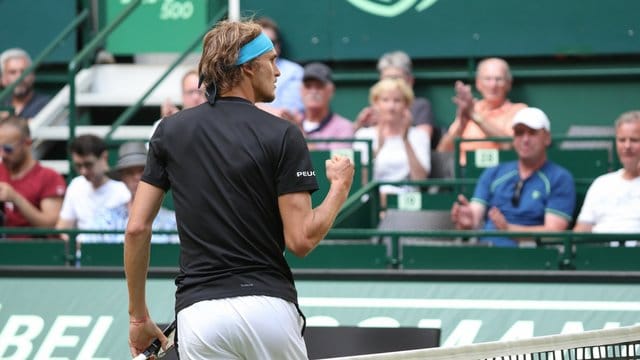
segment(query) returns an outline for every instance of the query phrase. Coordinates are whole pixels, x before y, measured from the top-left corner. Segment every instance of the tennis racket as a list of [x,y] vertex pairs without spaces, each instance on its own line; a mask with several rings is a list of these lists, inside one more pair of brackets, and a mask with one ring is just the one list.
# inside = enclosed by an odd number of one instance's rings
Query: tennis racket
[[166,350],[162,350],[160,339],[156,338],[144,351],[132,360],[145,360],[150,359],[153,355],[157,359],[162,359],[174,348],[175,342],[176,321],[174,320],[163,330],[163,334],[167,337],[168,342],[167,343]]

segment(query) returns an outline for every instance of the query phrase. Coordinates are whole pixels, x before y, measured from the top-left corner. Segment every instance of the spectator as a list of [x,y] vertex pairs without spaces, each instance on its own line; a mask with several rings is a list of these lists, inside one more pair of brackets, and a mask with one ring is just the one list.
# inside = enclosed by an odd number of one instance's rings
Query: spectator
[[[588,190],[574,230],[578,232],[605,232],[640,233],[640,111],[629,111],[621,115],[615,122],[616,136],[616,149],[618,157],[623,167],[617,171],[597,177]],[[636,245],[636,241],[627,241],[626,245]],[[611,244],[616,246],[617,242]]]
[[[394,51],[382,55],[377,64],[380,79],[391,78],[404,80],[413,88],[415,81],[412,71],[412,63],[410,57],[404,51]],[[434,123],[434,119],[430,102],[427,98],[421,97],[415,97],[411,110],[413,118],[413,125],[418,129],[425,131],[431,140],[431,145],[434,149],[439,139],[440,134]],[[354,124],[357,129],[364,126],[374,126],[377,120],[374,118],[372,109],[370,106],[363,109],[359,114]]]
[[[206,102],[206,98],[204,93],[204,89],[199,89],[199,80],[198,71],[195,69],[191,69],[184,74],[182,80],[182,108],[185,109],[191,108]],[[161,118],[154,123],[151,132],[150,136],[152,136],[161,120],[178,112],[180,109],[171,103],[170,99],[166,99],[161,108]]]
[[[531,231],[561,231],[567,229],[573,213],[575,204],[575,189],[572,175],[565,169],[547,159],[546,148],[551,143],[550,124],[545,113],[536,108],[526,108],[519,111],[513,118],[513,146],[518,156],[518,160],[500,164],[483,172],[476,186],[471,203],[461,194],[458,198],[458,202],[453,205],[451,213],[452,220],[457,229],[479,229],[484,221],[484,230]],[[495,246],[514,247],[518,245],[518,239],[495,236],[481,238],[480,242]]]
[[[476,87],[482,96],[481,101],[473,98],[470,85],[466,85],[460,81],[455,82],[456,96],[452,99],[457,106],[455,119],[437,147],[439,151],[454,151],[454,138],[473,139],[480,139],[490,137],[509,137],[513,135],[511,124],[513,116],[520,110],[528,106],[523,103],[512,103],[507,97],[512,85],[512,76],[507,62],[499,58],[488,58],[478,63],[476,78]],[[497,148],[501,146],[494,142],[462,142],[460,146],[460,164],[466,164],[466,151],[484,148]]]
[[[181,84],[182,108],[185,109],[199,105],[207,101],[204,93],[204,89],[199,89],[199,77],[196,69],[190,69],[183,75]],[[173,104],[170,99],[166,99],[161,108],[161,117],[164,118],[172,115],[178,112],[180,109]]]
[[303,73],[303,68],[298,64],[282,57],[282,37],[277,23],[272,19],[264,17],[255,21],[262,27],[263,31],[271,40],[274,45],[277,54],[276,65],[280,71],[280,75],[276,81],[275,100],[269,103],[262,103],[256,104],[262,109],[282,118],[290,120],[305,109],[301,97],[301,92]]
[[[65,195],[56,228],[61,229],[69,229],[73,228],[82,229],[90,228],[94,217],[99,208],[114,207],[128,202],[131,196],[126,186],[121,182],[110,179],[106,174],[109,169],[108,162],[108,152],[105,142],[100,138],[94,135],[87,134],[76,137],[70,144],[70,150],[74,167],[80,175],[76,177],[70,182]],[[83,240],[82,234],[77,240]],[[62,236],[66,240],[68,236]]]
[[[369,127],[363,127],[356,131],[355,138],[372,140],[374,162],[373,167],[374,172],[373,179],[385,181],[421,180],[427,178],[430,170],[430,140],[426,133],[412,126],[412,118],[410,108],[413,101],[413,91],[404,80],[386,78],[379,81],[371,88],[369,97],[372,110],[375,114],[377,121],[376,125]],[[390,185],[385,185],[381,187],[383,209],[386,205],[384,194],[401,192],[412,188],[402,188]],[[362,153],[362,162],[366,164],[370,160],[365,144],[357,142],[354,146]]]
[[[13,107],[15,115],[23,118],[30,119],[36,116],[40,111],[49,102],[50,97],[42,94],[36,93],[34,89],[35,77],[33,72],[27,76],[14,88],[11,99],[6,99],[2,105]],[[15,82],[32,63],[31,58],[27,52],[18,48],[14,48],[4,51],[0,56],[0,70],[2,87],[5,88]]]
[[53,228],[58,217],[66,187],[66,183],[60,174],[51,169],[44,167],[33,157],[31,148],[32,142],[27,119],[11,116],[0,122],[0,152],[1,156],[0,175],[0,201],[5,222],[0,226],[15,227],[32,227]]
[[[122,181],[128,189],[131,195],[131,200],[115,207],[99,209],[91,224],[90,228],[105,230],[125,230],[131,208],[139,182],[143,173],[146,162],[147,153],[145,144],[141,142],[127,142],[120,146],[118,154],[118,160],[114,169],[108,172],[109,177],[115,180]],[[151,226],[153,230],[177,230],[175,212],[161,207]],[[100,235],[87,235],[84,242],[92,241],[101,242],[122,243],[124,240],[124,234],[104,234]],[[170,235],[154,234],[150,240],[155,243],[178,243],[178,237],[175,235]]]
[[[307,139],[342,138],[352,138],[354,134],[352,122],[341,116],[331,111],[330,104],[335,91],[335,87],[332,81],[331,69],[323,63],[316,62],[308,64],[304,67],[303,86],[301,92],[304,105],[304,113],[299,116],[297,121]],[[335,142],[333,143],[309,143],[309,149],[321,150],[341,148],[349,148],[352,144]]]

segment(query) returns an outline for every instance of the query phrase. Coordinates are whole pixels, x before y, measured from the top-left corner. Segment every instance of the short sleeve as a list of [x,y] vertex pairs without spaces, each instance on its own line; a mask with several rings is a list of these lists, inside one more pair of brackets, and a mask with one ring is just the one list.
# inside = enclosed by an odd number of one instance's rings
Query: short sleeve
[[306,191],[312,192],[318,189],[316,175],[305,139],[299,129],[292,125],[285,130],[284,137],[281,146],[280,155],[276,172],[276,187],[278,195],[289,193]]
[[569,172],[562,168],[561,168],[553,184],[551,184],[551,192],[548,201],[546,211],[565,218],[570,221],[572,219],[575,207],[576,196],[575,189],[575,184],[572,176]]
[[416,98],[413,105],[411,110],[413,118],[413,125],[416,126],[425,124],[428,125],[434,125],[433,116],[430,102],[425,98]]
[[46,179],[44,182],[45,186],[42,193],[42,198],[64,197],[66,189],[66,183],[63,177],[59,174],[53,170],[47,169],[45,175]]
[[595,214],[596,206],[596,194],[600,183],[597,178],[588,189],[583,202],[577,221],[581,223],[596,224],[596,212]]
[[475,188],[473,196],[472,201],[480,203],[486,206],[488,206],[490,203],[492,195],[491,190],[491,184],[495,176],[498,167],[494,167],[484,170],[482,173]]
[[[374,151],[376,145],[375,132],[374,128],[361,128],[356,131],[354,135],[355,139],[373,140],[372,145],[371,151]],[[369,162],[369,153],[368,142],[356,141],[353,145],[353,149],[360,152],[361,156],[361,164],[366,166]]]
[[78,176],[71,181],[66,191],[65,197],[64,197],[59,216],[62,219],[68,221],[75,221],[78,219],[78,215],[75,210],[73,205],[75,201],[75,194],[79,191],[81,176]]
[[418,161],[425,171],[430,172],[431,169],[430,152],[431,151],[430,140],[425,131],[419,130],[411,126],[409,136],[410,142],[415,154]]
[[170,188],[170,183],[168,178],[168,174],[166,170],[167,160],[166,143],[165,145],[166,139],[163,135],[167,121],[160,121],[156,130],[149,141],[149,148],[146,165],[141,180],[145,182],[160,188],[166,191]]

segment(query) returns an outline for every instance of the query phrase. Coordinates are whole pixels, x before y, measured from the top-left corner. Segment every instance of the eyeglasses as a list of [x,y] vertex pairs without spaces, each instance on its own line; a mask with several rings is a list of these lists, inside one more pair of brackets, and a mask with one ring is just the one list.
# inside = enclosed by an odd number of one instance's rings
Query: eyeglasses
[[522,189],[524,184],[524,180],[520,179],[516,185],[511,200],[513,207],[518,207],[520,202]]

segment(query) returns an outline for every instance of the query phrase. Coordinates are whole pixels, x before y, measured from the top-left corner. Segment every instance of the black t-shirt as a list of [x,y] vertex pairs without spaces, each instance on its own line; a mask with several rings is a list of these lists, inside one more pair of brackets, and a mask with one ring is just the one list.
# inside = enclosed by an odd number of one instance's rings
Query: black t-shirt
[[212,106],[207,103],[182,111],[161,121],[150,141],[149,154],[142,181],[166,190],[172,189],[181,245],[180,273],[176,279],[176,312],[198,301],[248,295],[264,295],[278,297],[297,304],[297,295],[290,269],[283,255],[285,249],[283,228],[278,205],[278,196],[288,193],[316,191],[318,187],[305,140],[299,129],[291,123],[260,110],[248,101],[238,98],[221,98]]

